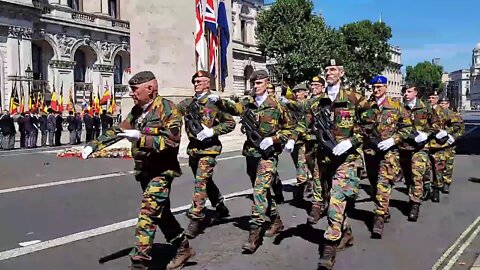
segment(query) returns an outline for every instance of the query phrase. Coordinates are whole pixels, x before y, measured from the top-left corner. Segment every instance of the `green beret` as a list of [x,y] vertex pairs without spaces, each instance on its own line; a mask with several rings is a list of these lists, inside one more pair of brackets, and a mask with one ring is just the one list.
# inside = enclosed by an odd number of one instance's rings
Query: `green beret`
[[343,66],[343,62],[341,58],[337,57],[332,58],[328,59],[326,63],[325,62],[325,67],[334,66]]
[[317,82],[323,85],[325,85],[325,81],[322,77],[316,76],[312,78],[311,82]]
[[269,78],[268,72],[265,70],[257,70],[253,72],[250,77],[250,81],[254,81],[264,79]]
[[129,85],[137,85],[145,83],[155,79],[155,78],[154,74],[150,71],[141,71],[133,76],[129,81]]
[[297,92],[298,91],[303,90],[307,91],[308,89],[307,85],[305,84],[307,83],[301,83],[296,85],[295,85],[293,89],[292,90],[293,92]]

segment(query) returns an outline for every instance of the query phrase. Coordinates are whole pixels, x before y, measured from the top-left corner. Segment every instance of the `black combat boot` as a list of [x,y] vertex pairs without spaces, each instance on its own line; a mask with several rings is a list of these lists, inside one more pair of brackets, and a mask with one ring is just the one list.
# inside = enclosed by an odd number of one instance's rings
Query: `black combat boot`
[[314,203],[312,206],[311,210],[307,219],[307,222],[310,224],[315,224],[318,222],[325,210],[325,202],[321,202],[319,203]]
[[196,238],[201,231],[203,226],[202,221],[204,220],[198,219],[190,219],[190,222],[184,233],[185,234],[187,238],[192,239]]
[[168,270],[170,270],[181,269],[188,260],[189,259],[195,256],[195,251],[189,246],[189,242],[187,238],[183,237],[171,244],[178,249],[175,256],[168,264],[166,268]]
[[262,235],[262,228],[258,226],[253,226],[250,228],[248,240],[243,244],[242,248],[244,252],[249,254],[254,253],[261,243],[262,238],[261,233]]
[[221,220],[226,218],[229,217],[229,211],[227,207],[225,205],[223,201],[221,202],[219,202],[216,207],[215,219],[217,220]]
[[384,216],[380,215],[375,215],[373,223],[372,236],[372,238],[377,239],[381,239],[383,235],[384,223],[385,221]]
[[419,212],[420,203],[411,201],[413,202],[409,203],[411,204],[411,207],[410,212],[408,216],[408,220],[414,222],[416,222],[418,218]]
[[132,261],[132,263],[130,267],[129,268],[133,270],[147,270],[148,268],[146,263],[139,261]]
[[304,198],[305,186],[306,188],[306,183],[301,183],[296,186],[293,192],[293,200],[296,201],[302,201]]
[[353,233],[351,227],[349,227],[342,233],[342,237],[338,244],[337,249],[337,251],[341,251],[349,247],[353,246],[354,238]]
[[431,197],[432,202],[439,203],[440,201],[440,189],[436,187],[433,190],[432,199]]
[[432,190],[431,184],[429,183],[425,183],[424,185],[424,189],[421,199],[422,201],[426,201],[431,199],[433,191]]
[[451,193],[450,192],[450,184],[447,184],[445,183],[442,190],[442,193],[447,194]]
[[389,223],[391,219],[391,215],[389,211],[384,215],[384,223]]
[[329,270],[333,269],[333,268],[335,261],[336,254],[338,242],[327,241],[326,239],[323,250],[319,261],[317,270]]
[[272,222],[267,230],[266,229],[265,236],[268,237],[272,237],[279,233],[284,227],[283,223],[279,216],[277,215],[273,222]]

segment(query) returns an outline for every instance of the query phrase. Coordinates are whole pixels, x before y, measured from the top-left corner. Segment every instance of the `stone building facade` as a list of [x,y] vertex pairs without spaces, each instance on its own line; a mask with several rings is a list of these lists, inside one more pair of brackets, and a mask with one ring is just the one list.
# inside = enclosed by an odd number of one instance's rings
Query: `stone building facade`
[[401,55],[402,53],[400,48],[396,46],[390,46],[390,55],[391,59],[389,65],[387,66],[382,74],[383,76],[387,77],[388,81],[388,86],[387,95],[394,97],[399,97],[402,95],[401,91],[403,83],[403,76],[401,70],[402,66],[401,59]]
[[[91,91],[98,92],[102,95],[107,85],[113,90],[114,87],[118,98],[127,90],[126,85],[130,64],[130,55],[129,22],[120,19],[121,9],[120,0],[52,0],[46,1],[10,0],[0,2],[0,87],[2,108],[7,108],[14,84],[18,85],[16,90],[28,100],[29,92],[44,92],[48,104],[51,92],[55,86],[56,92],[62,91],[65,105],[68,101],[69,93],[72,89],[77,105],[82,102],[84,95],[88,101]],[[26,71],[28,67],[33,71],[32,78],[28,78]]]
[[480,109],[480,42],[475,47],[472,52],[472,60],[470,70],[470,84],[471,88],[469,93],[464,98],[462,97],[466,102],[467,100],[471,102],[471,108],[478,110]]

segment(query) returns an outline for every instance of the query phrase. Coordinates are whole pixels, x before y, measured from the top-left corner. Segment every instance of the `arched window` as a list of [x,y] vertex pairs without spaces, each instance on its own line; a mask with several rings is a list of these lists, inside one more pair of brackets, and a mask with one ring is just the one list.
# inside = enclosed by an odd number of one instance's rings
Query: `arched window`
[[242,19],[241,22],[240,27],[241,25],[241,41],[245,43],[247,42],[247,34],[246,21]]
[[74,10],[79,10],[79,0],[67,0],[67,5]]
[[122,84],[123,80],[123,63],[122,58],[121,56],[117,54],[114,59],[114,84]]
[[74,60],[76,63],[74,69],[74,81],[77,82],[85,82],[85,76],[87,67],[86,62],[86,57],[85,53],[81,50],[77,49],[74,56]]
[[108,0],[108,14],[114,18],[118,18],[117,9],[117,1],[115,0]]
[[252,86],[250,83],[250,77],[253,72],[254,71],[252,66],[251,65],[247,65],[244,70],[244,90],[249,90],[253,87]]
[[42,78],[46,79],[45,78],[42,73],[42,48],[36,44],[32,42],[32,61],[33,79],[35,80],[39,80]]

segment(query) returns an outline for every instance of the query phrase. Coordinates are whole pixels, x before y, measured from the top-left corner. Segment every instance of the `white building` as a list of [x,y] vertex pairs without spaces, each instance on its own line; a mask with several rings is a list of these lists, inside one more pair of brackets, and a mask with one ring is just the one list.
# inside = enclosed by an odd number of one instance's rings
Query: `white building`
[[[58,94],[63,84],[64,105],[68,102],[68,91],[73,88],[77,103],[81,103],[84,93],[88,100],[91,91],[103,93],[105,84],[116,88],[118,97],[125,90],[126,74],[130,65],[129,40],[129,21],[120,20],[120,0],[104,0],[100,1],[92,0],[39,0],[35,1],[21,0],[14,1],[0,1],[0,82],[1,104],[2,108],[7,108],[14,84],[17,84],[17,91],[28,99],[29,92],[44,91],[47,102],[54,85]],[[27,80],[26,71],[29,66],[33,72],[33,80]]]
[[471,104],[471,107],[479,109],[480,107],[480,44],[479,42],[473,50],[472,55],[472,61],[470,69],[470,87],[471,85],[469,96]]
[[388,79],[388,86],[387,95],[394,97],[399,97],[402,95],[401,90],[403,83],[403,76],[401,70],[402,65],[401,62],[401,55],[402,53],[400,48],[396,46],[390,46],[390,56],[391,58],[389,66],[386,68],[382,74],[384,76]]
[[453,94],[454,102],[456,103],[456,107],[460,110],[470,110],[471,108],[470,100],[469,96],[470,88],[470,70],[466,69],[462,69],[460,70],[454,71],[449,74],[450,80],[450,85],[454,87],[455,91]]

